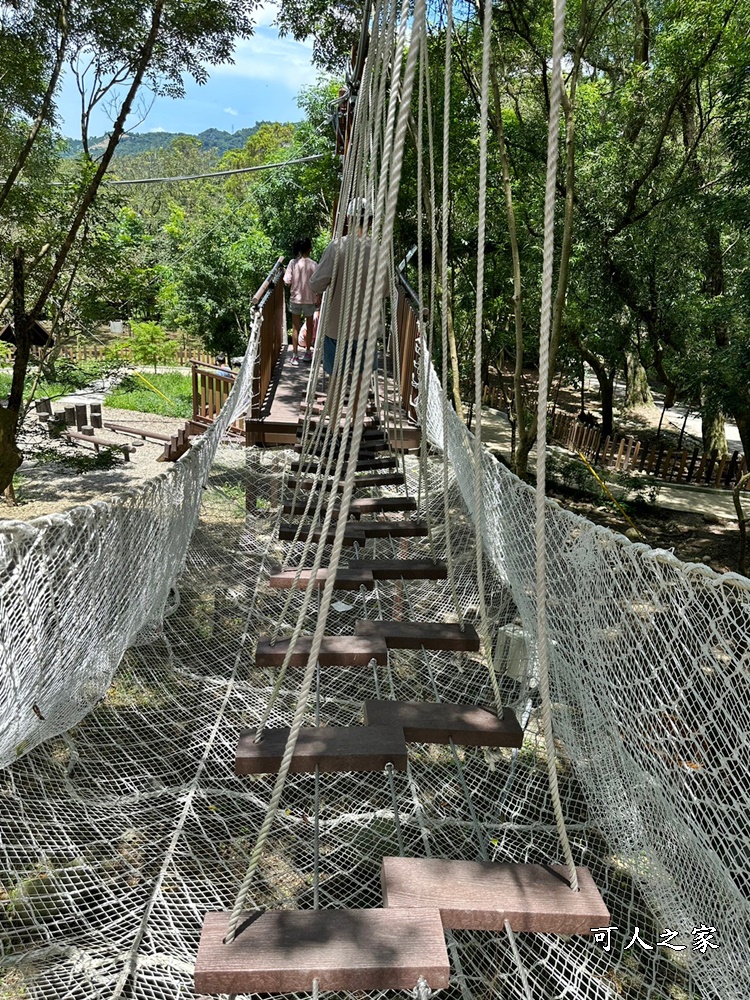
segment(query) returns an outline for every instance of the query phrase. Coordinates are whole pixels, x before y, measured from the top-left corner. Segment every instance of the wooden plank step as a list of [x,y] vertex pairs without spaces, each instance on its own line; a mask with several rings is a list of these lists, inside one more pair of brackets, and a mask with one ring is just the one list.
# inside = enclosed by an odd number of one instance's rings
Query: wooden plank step
[[[353,546],[356,542],[361,545],[366,545],[366,535],[358,524],[347,524],[344,533],[343,545]],[[279,528],[279,540],[292,541],[296,536],[298,525],[282,523]],[[312,525],[302,525],[299,537],[301,541],[305,541],[310,533]],[[319,525],[312,530],[313,540],[320,542],[322,538],[322,530]],[[335,537],[335,528],[330,528],[324,544],[333,544]]]
[[474,627],[466,623],[462,632],[460,624],[437,622],[415,622],[365,619],[356,621],[355,634],[363,636],[382,636],[389,647],[415,649],[420,648],[459,651],[480,651],[480,639]]
[[447,567],[445,563],[428,559],[385,559],[381,560],[359,560],[348,564],[348,568],[360,567],[370,571],[374,580],[400,580],[430,579],[434,580],[447,578]]
[[[377,442],[372,446],[370,442],[362,441],[358,453],[359,458],[375,458],[375,452],[383,449],[379,447]],[[339,445],[335,444],[332,449],[319,445],[310,451],[309,454],[319,457],[327,456],[331,451],[334,457],[338,457]],[[303,444],[298,442],[294,446],[294,451],[300,455],[303,450]],[[352,453],[348,442],[344,447],[347,457]]]
[[[364,567],[359,567],[356,563],[348,567],[339,567],[336,576],[335,588],[341,590],[357,590],[362,586],[371,590],[374,586],[374,576],[371,570]],[[270,587],[276,589],[290,589],[295,586],[295,581],[297,570],[293,569],[273,574],[269,579]],[[312,576],[312,569],[303,569],[300,573],[296,585],[296,589],[305,589],[311,584]],[[320,568],[318,572],[313,585],[318,588],[324,587],[328,574],[327,568]]]
[[[317,765],[321,772],[367,772],[382,771],[389,762],[398,770],[407,770],[407,749],[403,730],[399,727],[338,727],[326,726],[300,729],[289,771],[296,773],[313,773]],[[254,742],[257,729],[247,730],[240,735],[235,764],[236,774],[257,774],[278,772],[290,731],[288,727],[266,729],[260,742]]]
[[[415,498],[410,497],[398,496],[396,497],[373,497],[353,498],[350,503],[349,510],[349,516],[360,516],[364,514],[379,513],[398,513],[418,510]],[[295,504],[284,504],[282,513],[293,516],[302,516],[306,511],[307,507],[306,502],[299,501]],[[338,508],[334,508],[333,517],[338,517],[339,513]]]
[[363,533],[367,539],[373,539],[389,537],[428,537],[428,529],[426,523],[420,520],[385,520],[381,521],[361,521],[357,526]]
[[[403,473],[397,472],[393,473],[376,473],[357,476],[354,481],[354,489],[371,488],[386,486],[404,485],[405,479]],[[329,481],[317,481],[310,479],[301,481],[300,488],[306,491],[322,489],[330,489],[333,484]],[[287,480],[286,484],[289,489],[295,489],[299,481],[295,476]],[[338,492],[343,493],[345,486],[344,478],[338,484]]]
[[449,960],[438,908],[400,911],[383,909],[363,910],[252,911],[242,915],[237,935],[231,944],[224,944],[229,918],[228,912],[206,913],[195,966],[194,985],[196,994],[279,994],[312,991],[313,980],[317,978],[320,991],[378,991],[387,989],[412,990],[422,975],[433,990],[449,986]]
[[[366,458],[358,460],[355,467],[355,471],[369,471],[396,468],[398,465],[398,459],[393,455],[374,458]],[[291,463],[290,470],[293,472],[299,472],[302,464],[298,461]],[[305,471],[309,471],[310,467],[306,460],[305,465]],[[343,474],[345,475],[349,468],[345,464]],[[314,461],[318,462],[318,456],[313,456]]]
[[590,934],[592,928],[610,926],[610,914],[587,868],[576,867],[579,892],[570,891],[566,867],[555,865],[521,864],[385,857],[382,862],[381,875],[384,903],[396,912],[411,907],[439,908],[445,928],[502,932],[507,919],[513,931],[559,934]]
[[[361,638],[343,635],[344,636],[324,636],[320,649],[318,661],[321,666],[358,666],[367,667],[374,659],[377,665],[385,665],[388,661],[388,651],[384,640],[376,638]],[[290,639],[280,639],[272,646],[266,637],[261,636],[258,640],[255,661],[257,667],[281,667],[289,645]],[[290,668],[306,667],[312,646],[312,636],[298,638],[290,663]]]
[[502,718],[498,718],[494,713],[482,707],[449,703],[407,702],[368,700],[364,706],[365,723],[381,726],[401,726],[408,741],[441,744],[447,744],[452,739],[455,745],[489,747],[521,747],[523,740],[523,733],[512,710],[506,707]]

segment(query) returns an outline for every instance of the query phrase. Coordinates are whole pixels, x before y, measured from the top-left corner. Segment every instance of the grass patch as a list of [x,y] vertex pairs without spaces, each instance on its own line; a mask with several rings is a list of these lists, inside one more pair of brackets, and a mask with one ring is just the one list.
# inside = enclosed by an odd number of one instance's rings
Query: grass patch
[[[61,358],[55,365],[56,378],[52,380],[39,379],[34,392],[34,399],[49,398],[58,398],[88,387],[97,380],[113,372],[113,366],[97,361],[72,362]],[[11,371],[1,371],[0,376],[0,399],[6,399],[11,389],[12,377]],[[24,384],[24,398],[28,399],[34,386],[37,370],[36,365],[30,365]]]
[[171,373],[148,374],[146,378],[163,396],[149,388],[143,380],[136,375],[129,375],[117,386],[108,393],[105,399],[105,405],[124,409],[189,419],[192,415],[192,377],[175,372]]

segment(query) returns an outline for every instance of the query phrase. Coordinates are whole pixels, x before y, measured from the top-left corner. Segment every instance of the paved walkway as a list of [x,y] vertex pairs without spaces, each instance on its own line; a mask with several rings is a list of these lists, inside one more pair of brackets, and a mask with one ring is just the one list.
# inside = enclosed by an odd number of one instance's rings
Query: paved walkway
[[[736,520],[736,511],[734,505],[732,491],[712,489],[707,487],[687,485],[683,486],[665,483],[659,487],[656,505],[662,508],[712,515],[724,519]],[[500,452],[509,462],[511,451],[511,431],[509,422],[505,412],[485,407],[482,412],[482,441],[490,450]],[[554,445],[550,447],[555,454],[571,457],[571,453]],[[529,457],[529,467],[532,472],[535,468],[536,452],[533,448]],[[750,515],[750,496],[744,504]],[[608,486],[612,485],[609,480],[605,480]],[[644,480],[653,478],[644,476]],[[661,482],[654,479],[655,484]],[[616,485],[614,491],[617,496]]]

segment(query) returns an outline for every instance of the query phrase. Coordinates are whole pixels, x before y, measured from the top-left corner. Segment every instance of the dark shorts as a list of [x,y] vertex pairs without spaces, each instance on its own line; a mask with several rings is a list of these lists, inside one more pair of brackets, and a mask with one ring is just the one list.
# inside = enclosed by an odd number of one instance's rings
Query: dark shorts
[[[330,376],[333,372],[338,342],[336,339],[325,336],[324,340],[323,367],[326,374]],[[356,354],[357,344],[353,343],[348,345],[344,348],[345,355],[342,361],[340,371],[344,371],[353,367]],[[376,349],[374,361],[373,370],[377,368],[378,357]],[[364,371],[364,357],[360,369]],[[347,357],[351,348],[351,360]]]
[[304,317],[312,317],[318,306],[313,303],[306,303],[290,302],[289,309],[293,316],[298,315]]

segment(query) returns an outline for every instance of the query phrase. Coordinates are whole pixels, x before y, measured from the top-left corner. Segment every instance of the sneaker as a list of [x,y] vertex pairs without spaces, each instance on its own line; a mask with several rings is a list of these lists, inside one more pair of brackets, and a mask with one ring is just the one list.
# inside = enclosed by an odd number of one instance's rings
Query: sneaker
[[312,352],[308,350],[305,354],[303,360],[309,364],[312,360]]
[[291,365],[296,367],[299,366],[299,359],[297,354],[293,354],[292,358],[291,359]]

